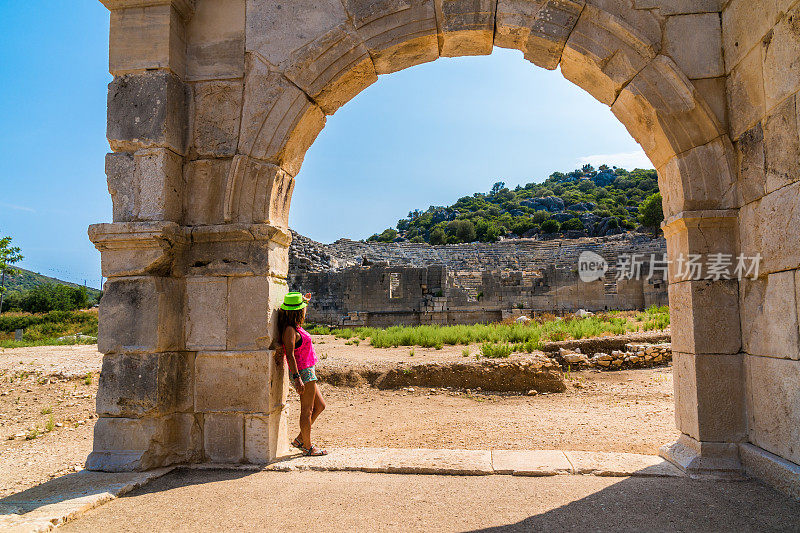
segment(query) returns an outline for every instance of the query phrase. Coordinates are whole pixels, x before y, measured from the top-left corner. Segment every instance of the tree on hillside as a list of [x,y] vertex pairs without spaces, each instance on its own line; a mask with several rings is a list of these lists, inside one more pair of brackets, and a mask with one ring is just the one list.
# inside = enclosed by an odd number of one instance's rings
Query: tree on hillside
[[639,208],[639,221],[642,225],[651,229],[656,232],[664,218],[662,207],[662,198],[660,193],[656,193],[647,197],[641,204]]
[[2,237],[0,240],[0,313],[2,310],[4,294],[6,290],[5,285],[5,281],[6,275],[14,275],[17,271],[10,266],[22,260],[23,256],[19,247],[11,246],[12,237]]

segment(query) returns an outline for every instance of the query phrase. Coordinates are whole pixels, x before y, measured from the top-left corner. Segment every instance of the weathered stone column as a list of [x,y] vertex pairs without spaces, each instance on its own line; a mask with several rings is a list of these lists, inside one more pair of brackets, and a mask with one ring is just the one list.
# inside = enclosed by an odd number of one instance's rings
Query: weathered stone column
[[104,355],[97,399],[97,411],[100,417],[95,427],[93,451],[87,461],[87,469],[117,471],[146,469],[173,463],[196,460],[199,456],[200,426],[193,413],[193,384],[194,354],[185,350],[183,339],[183,279],[174,276],[175,263],[188,241],[175,222],[122,222],[95,225],[90,228],[90,237],[102,253],[103,275],[108,277],[100,307],[99,349]]
[[182,80],[185,72],[185,23],[192,15],[193,1],[182,0],[102,0],[110,10],[110,72],[115,76],[108,89],[108,139],[113,152],[106,157],[106,171],[113,204],[113,224],[100,224],[90,227],[90,237],[102,254],[103,274],[108,278],[100,308],[99,350],[105,354],[97,399],[98,422],[94,434],[94,450],[87,461],[87,468],[111,471],[145,469],[177,462],[193,461],[200,457],[200,421],[193,413],[194,353],[186,350],[183,331],[184,281],[177,264],[188,243],[186,232],[179,226],[182,217],[183,171],[187,131],[187,87]]
[[287,452],[285,405],[286,377],[283,365],[276,366],[271,348],[274,325],[273,316],[287,290],[288,246],[291,238],[287,230],[264,224],[231,224],[214,226],[198,226],[191,230],[191,245],[185,259],[186,285],[186,348],[196,352],[194,380],[194,411],[203,422],[203,457],[205,461],[220,463],[266,463]]
[[676,411],[676,424],[682,434],[678,442],[661,450],[661,454],[693,476],[735,477],[740,475],[741,467],[738,456],[738,445],[746,436],[744,395],[744,379],[737,279],[701,279],[707,275],[704,270],[699,279],[680,271],[692,254],[705,266],[710,254],[726,254],[734,263],[738,253],[737,210],[725,210],[683,211],[667,219],[663,225],[670,261],[670,281],[669,290]]

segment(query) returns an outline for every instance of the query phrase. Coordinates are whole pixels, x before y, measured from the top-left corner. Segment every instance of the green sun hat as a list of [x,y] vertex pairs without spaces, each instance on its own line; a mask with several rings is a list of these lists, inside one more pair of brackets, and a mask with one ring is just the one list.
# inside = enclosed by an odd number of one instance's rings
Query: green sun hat
[[283,303],[281,306],[281,309],[289,311],[294,310],[299,310],[304,308],[307,306],[307,302],[304,300],[303,295],[299,292],[290,292],[285,295]]

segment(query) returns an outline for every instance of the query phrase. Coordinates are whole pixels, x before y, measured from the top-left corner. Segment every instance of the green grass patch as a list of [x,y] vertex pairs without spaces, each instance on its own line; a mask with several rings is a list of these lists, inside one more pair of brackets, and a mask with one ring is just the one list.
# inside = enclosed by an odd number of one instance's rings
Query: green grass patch
[[[0,347],[7,348],[59,345],[84,344],[93,344],[93,341],[75,341],[75,339],[57,340],[61,337],[79,334],[96,337],[98,330],[98,314],[96,310],[84,311],[56,311],[38,314],[10,312],[0,315]],[[24,329],[23,341],[13,340],[16,329]]]

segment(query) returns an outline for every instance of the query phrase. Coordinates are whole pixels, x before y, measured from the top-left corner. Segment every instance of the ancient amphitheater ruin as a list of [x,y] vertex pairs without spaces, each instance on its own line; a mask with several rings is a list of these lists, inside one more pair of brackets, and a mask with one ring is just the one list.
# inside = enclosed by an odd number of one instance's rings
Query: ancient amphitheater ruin
[[106,159],[114,222],[92,226],[89,235],[101,252],[106,283],[100,318],[100,350],[105,353],[90,469],[135,470],[176,463],[265,462],[284,452],[286,375],[271,363],[272,314],[287,288],[289,232],[286,221],[295,179],[305,153],[330,115],[380,76],[442,57],[489,54],[495,46],[520,50],[533,68],[555,69],[607,106],[639,142],[658,171],[666,218],[664,229],[668,254],[761,254],[758,279],[674,279],[669,284],[677,425],[683,436],[663,453],[693,476],[727,476],[744,471],[778,485],[797,485],[800,460],[800,330],[798,323],[800,188],[797,91],[800,87],[800,5],[790,0],[101,0],[112,12],[107,134],[113,152]]
[[[622,234],[609,237],[540,241],[531,239],[514,239],[490,244],[480,243],[435,246],[410,243],[367,243],[343,239],[326,246],[294,232],[289,251],[289,289],[311,291],[314,297],[309,307],[308,319],[316,323],[351,326],[372,326],[485,323],[541,313],[643,309],[652,305],[668,305],[667,282],[664,275],[666,247],[665,239],[652,239],[645,235]],[[586,282],[580,280],[577,269],[580,254],[585,251],[594,252],[606,260],[609,266],[601,280]],[[616,267],[619,256],[636,257],[641,275],[628,277]]]

